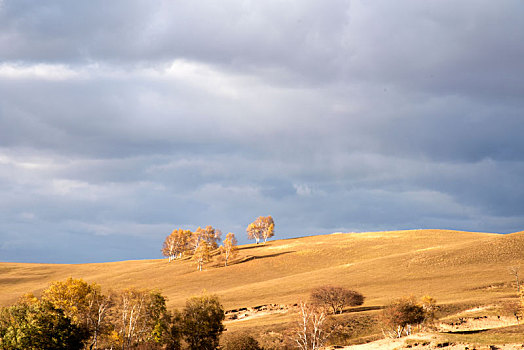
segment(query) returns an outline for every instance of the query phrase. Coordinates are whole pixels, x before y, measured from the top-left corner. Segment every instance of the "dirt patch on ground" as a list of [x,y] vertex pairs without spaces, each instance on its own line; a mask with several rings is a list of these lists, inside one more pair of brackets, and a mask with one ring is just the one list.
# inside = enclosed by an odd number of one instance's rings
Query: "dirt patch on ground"
[[444,341],[440,339],[439,335],[424,333],[419,333],[398,339],[383,339],[365,344],[356,345],[344,347],[331,348],[331,349],[350,350],[402,350],[406,349],[421,350],[439,349],[450,350],[520,350],[524,349],[524,343],[497,345],[475,345],[463,343],[453,343],[448,341]]
[[286,313],[292,308],[298,305],[266,304],[252,307],[248,307],[236,309],[228,310],[225,313],[226,318],[225,321],[230,322],[243,321],[255,318],[269,315],[273,314]]
[[[460,341],[454,342],[446,339],[446,334],[469,334],[485,332],[488,333],[493,331],[497,332],[501,329],[511,329],[516,327],[510,327],[517,324],[514,318],[499,316],[483,315],[468,317],[461,317],[454,321],[442,322],[436,325],[437,331],[434,333],[429,333],[421,332],[398,339],[383,339],[365,344],[342,347],[338,347],[335,349],[356,350],[379,350],[408,349],[427,350],[432,349],[461,350],[510,350],[524,350],[524,339],[521,343],[508,344],[476,345]],[[481,307],[468,311],[475,312],[482,311]]]

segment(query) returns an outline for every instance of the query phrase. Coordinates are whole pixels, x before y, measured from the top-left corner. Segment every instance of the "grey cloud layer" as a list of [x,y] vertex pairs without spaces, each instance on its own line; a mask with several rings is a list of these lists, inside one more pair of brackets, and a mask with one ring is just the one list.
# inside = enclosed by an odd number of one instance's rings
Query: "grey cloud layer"
[[256,2],[162,2],[154,5],[144,2],[62,2],[0,1],[0,188],[4,196],[0,204],[0,259],[16,261],[96,261],[157,257],[163,237],[173,228],[212,224],[242,236],[246,225],[257,215],[274,215],[280,237],[332,232],[434,227],[501,232],[523,230],[524,194],[524,100],[524,22],[520,20],[521,2],[395,2],[334,1],[330,6],[318,1]]

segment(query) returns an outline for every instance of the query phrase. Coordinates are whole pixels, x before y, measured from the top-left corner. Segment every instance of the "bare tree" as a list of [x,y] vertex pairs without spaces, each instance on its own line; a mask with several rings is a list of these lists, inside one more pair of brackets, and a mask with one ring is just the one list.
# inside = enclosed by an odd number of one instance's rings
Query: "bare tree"
[[520,266],[513,266],[509,268],[510,273],[514,276],[516,283],[517,292],[519,295],[520,291],[520,280],[519,276],[520,272]]
[[301,301],[299,304],[299,317],[298,324],[294,333],[293,339],[300,350],[315,350],[319,349],[323,346],[328,335],[326,328],[326,314],[325,309],[312,304],[309,304]]
[[364,297],[361,293],[341,287],[335,286],[327,285],[315,288],[311,293],[310,297],[312,302],[317,305],[326,307],[331,310],[333,314],[338,314],[342,313],[344,307],[362,305],[364,301]]

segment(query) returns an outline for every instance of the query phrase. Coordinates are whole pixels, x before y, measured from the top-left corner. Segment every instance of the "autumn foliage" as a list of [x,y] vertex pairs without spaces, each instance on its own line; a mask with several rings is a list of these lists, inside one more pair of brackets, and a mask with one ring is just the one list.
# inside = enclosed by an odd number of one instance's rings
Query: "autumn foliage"
[[80,279],[70,278],[64,281],[53,282],[43,293],[41,300],[29,293],[22,296],[14,306],[0,308],[0,350],[16,350],[23,349],[42,350],[119,349],[123,350],[138,349],[158,350],[163,349],[178,350],[183,349],[216,349],[220,335],[224,329],[222,323],[225,317],[223,308],[217,296],[205,294],[188,299],[185,309],[181,312],[175,310],[171,312],[166,309],[166,298],[157,290],[129,288],[118,291],[108,291],[105,295],[96,283],[89,284]]
[[249,239],[255,239],[257,245],[262,238],[265,244],[267,239],[274,236],[274,219],[270,216],[265,217],[259,216],[255,221],[248,225],[246,231]]
[[169,261],[179,258],[181,258],[183,254],[189,250],[189,244],[192,234],[190,230],[176,229],[168,236],[166,238],[163,245],[162,252],[163,255],[169,258]]
[[411,334],[411,327],[417,325],[425,321],[427,314],[425,309],[422,303],[418,303],[416,299],[412,297],[403,297],[405,298],[396,299],[384,308],[380,316],[383,331],[386,336],[400,338],[404,332],[407,335]]
[[162,254],[168,258],[170,262],[176,259],[179,259],[185,256],[191,256],[198,270],[202,270],[203,265],[211,259],[211,251],[218,248],[218,244],[221,239],[221,231],[210,226],[204,228],[199,227],[193,232],[189,230],[177,229],[173,230],[171,234],[167,236],[163,244]]
[[[209,262],[216,253],[215,250],[219,248],[220,259],[224,264],[224,266],[228,266],[230,260],[236,256],[237,252],[237,239],[233,233],[228,233],[222,245],[218,246],[221,239],[221,231],[211,226],[206,226],[205,228],[199,227],[193,232],[189,230],[180,229],[175,229],[165,238],[162,249],[162,254],[168,258],[169,262],[189,256],[194,263],[198,271],[202,271],[204,265]],[[257,245],[262,238],[265,244],[267,239],[274,236],[274,221],[271,216],[263,217],[259,217],[247,227],[248,239],[256,239]]]
[[198,271],[202,271],[203,265],[210,261],[211,257],[211,248],[210,244],[205,241],[201,241],[196,247],[191,259],[193,259],[192,260],[196,266]]
[[224,262],[224,266],[227,266],[230,259],[236,256],[238,248],[237,247],[237,241],[234,234],[230,232],[226,236],[226,240],[225,238],[221,247],[220,245],[220,251],[221,257]]

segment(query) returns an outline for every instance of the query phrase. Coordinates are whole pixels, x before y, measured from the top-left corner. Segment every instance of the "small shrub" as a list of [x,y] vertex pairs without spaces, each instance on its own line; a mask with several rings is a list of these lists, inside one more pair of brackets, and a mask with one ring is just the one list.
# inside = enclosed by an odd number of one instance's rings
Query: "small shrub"
[[225,350],[263,350],[261,346],[259,345],[258,341],[248,334],[243,332],[238,332],[233,334],[226,337],[225,338],[222,349]]
[[374,335],[380,334],[380,329],[377,325],[378,323],[376,315],[348,314],[337,316],[336,321],[332,321],[331,326],[332,330],[327,340],[326,345],[348,346],[356,344],[364,339],[368,339]]
[[413,297],[401,298],[394,301],[387,306],[382,312],[380,317],[383,327],[383,331],[386,336],[400,338],[404,332],[408,335],[411,334],[411,326],[420,324],[425,320],[426,316],[423,306],[419,305]]
[[264,350],[287,350],[296,349],[295,345],[291,339],[291,335],[282,333],[274,332],[268,332],[260,336],[259,342]]

